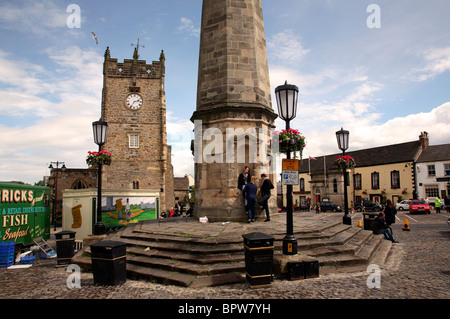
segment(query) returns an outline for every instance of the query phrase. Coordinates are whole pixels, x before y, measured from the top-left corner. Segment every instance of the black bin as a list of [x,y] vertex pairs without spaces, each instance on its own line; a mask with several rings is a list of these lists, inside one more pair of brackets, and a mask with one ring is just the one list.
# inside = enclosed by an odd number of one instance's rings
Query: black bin
[[260,232],[253,233],[242,235],[244,239],[246,273],[247,282],[251,285],[249,286],[253,288],[270,285],[273,280],[273,265],[274,245],[273,247],[274,237]]
[[57,265],[66,264],[71,264],[71,260],[74,255],[75,247],[75,236],[76,232],[70,231],[62,231],[55,234],[56,242]]
[[374,219],[378,216],[378,213],[369,212],[365,212],[363,213],[364,219],[363,218],[364,223],[363,228],[365,230],[372,230],[371,228],[371,224]]
[[104,240],[90,245],[91,251],[91,256],[94,280],[94,284],[112,286],[121,284],[126,282],[126,243],[115,241]]

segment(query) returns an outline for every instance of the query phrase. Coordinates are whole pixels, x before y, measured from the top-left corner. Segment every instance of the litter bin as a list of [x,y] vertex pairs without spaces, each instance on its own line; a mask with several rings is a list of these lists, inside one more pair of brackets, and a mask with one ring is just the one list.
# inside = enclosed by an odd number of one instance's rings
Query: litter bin
[[364,224],[363,226],[364,230],[372,230],[371,228],[371,224],[374,219],[378,216],[378,213],[370,212],[365,212],[363,213],[364,219]]
[[121,284],[126,282],[126,243],[117,241],[104,240],[90,245],[94,282],[95,284],[112,286]]
[[55,234],[56,242],[57,265],[66,264],[71,264],[71,260],[74,255],[75,245],[75,236],[76,232],[70,231],[62,231]]
[[245,256],[246,276],[247,281],[250,285],[253,288],[271,285],[273,278],[273,265],[274,245],[273,247],[274,237],[260,232],[253,233],[242,235],[244,239]]

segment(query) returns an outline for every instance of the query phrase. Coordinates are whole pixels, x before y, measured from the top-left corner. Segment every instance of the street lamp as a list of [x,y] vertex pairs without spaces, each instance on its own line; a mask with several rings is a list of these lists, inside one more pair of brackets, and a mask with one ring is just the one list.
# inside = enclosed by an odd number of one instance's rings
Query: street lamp
[[[97,207],[97,221],[94,227],[94,235],[102,235],[106,233],[106,229],[102,221],[101,201],[102,195],[101,196],[102,183],[102,163],[98,163],[98,179],[97,184],[98,184]],[[102,147],[106,142],[107,131],[108,129],[108,123],[103,121],[100,118],[100,120],[92,123],[93,129],[94,141],[99,147],[99,152],[101,151]]]
[[[278,107],[278,114],[281,119],[285,121],[286,125],[286,131],[290,130],[290,121],[296,117],[298,94],[299,90],[297,86],[293,85],[289,85],[286,80],[285,85],[278,86],[275,90],[276,99]],[[297,247],[298,245],[297,240],[293,234],[293,228],[292,189],[292,185],[287,185],[287,194],[286,198],[287,202],[286,217],[286,235],[283,240],[283,255],[293,255],[297,254]],[[288,143],[287,155],[287,159],[290,159],[290,148]]]
[[50,162],[50,164],[48,168],[51,170],[54,168],[53,165],[54,164],[56,165],[55,178],[54,176],[55,181],[54,183],[53,202],[53,207],[52,211],[53,211],[52,217],[54,226],[54,230],[56,231],[56,213],[57,195],[57,189],[58,173],[59,165],[62,164],[61,170],[64,171],[65,171],[66,167],[64,162],[61,162],[57,161],[55,162]]
[[[343,168],[344,182],[344,208],[345,212],[343,218],[343,224],[350,225],[351,225],[351,218],[348,213],[348,205],[347,184],[348,186],[347,168],[345,167]],[[345,151],[348,149],[349,143],[349,131],[345,130],[344,131],[342,127],[341,130],[337,131],[336,134],[337,141],[338,147],[343,152],[343,156],[345,155]]]

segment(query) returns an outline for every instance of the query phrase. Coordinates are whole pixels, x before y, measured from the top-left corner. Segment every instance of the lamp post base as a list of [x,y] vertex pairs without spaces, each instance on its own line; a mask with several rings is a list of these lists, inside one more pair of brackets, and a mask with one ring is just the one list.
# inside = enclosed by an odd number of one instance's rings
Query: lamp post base
[[106,233],[106,229],[103,223],[101,222],[97,222],[94,226],[94,235],[104,235]]
[[286,235],[283,239],[283,255],[296,255],[298,252],[298,243],[296,238],[292,235]]
[[351,215],[345,214],[343,217],[343,224],[346,225],[352,225],[352,220],[350,216]]

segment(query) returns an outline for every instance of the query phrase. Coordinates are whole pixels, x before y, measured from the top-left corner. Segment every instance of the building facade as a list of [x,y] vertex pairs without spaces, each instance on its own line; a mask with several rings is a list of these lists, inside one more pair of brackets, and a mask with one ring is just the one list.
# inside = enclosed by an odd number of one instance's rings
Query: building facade
[[103,148],[112,154],[112,165],[103,167],[103,188],[108,189],[140,189],[153,190],[160,193],[160,206],[161,212],[174,205],[174,184],[173,169],[171,161],[171,148],[167,143],[166,120],[166,107],[164,83],[165,77],[165,57],[162,51],[158,62],[157,60],[148,65],[145,60],[139,60],[138,47],[134,49],[133,59],[125,59],[123,63],[119,63],[117,59],[111,58],[109,46],[105,53],[104,68],[103,72],[104,77],[101,118],[109,124],[107,141]]
[[417,187],[418,197],[430,200],[430,202],[434,202],[435,198],[438,196],[443,199],[450,195],[450,144],[430,146],[422,152],[421,156],[418,159],[415,168],[417,179]]
[[[349,183],[347,190],[349,204],[366,199],[383,204],[389,199],[394,203],[403,199],[411,199],[420,197],[418,186],[419,184],[418,177],[415,173],[415,168],[422,153],[427,149],[429,140],[427,132],[422,132],[417,141],[397,144],[355,151],[346,153],[354,158],[356,166],[347,170]],[[299,185],[293,187],[293,202],[302,207],[306,206],[307,200],[311,198],[311,204],[322,201],[330,201],[343,207],[344,203],[344,181],[343,172],[336,167],[334,162],[341,153],[314,158],[304,159],[301,163],[299,171]],[[285,189],[283,196],[285,200]]]

